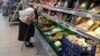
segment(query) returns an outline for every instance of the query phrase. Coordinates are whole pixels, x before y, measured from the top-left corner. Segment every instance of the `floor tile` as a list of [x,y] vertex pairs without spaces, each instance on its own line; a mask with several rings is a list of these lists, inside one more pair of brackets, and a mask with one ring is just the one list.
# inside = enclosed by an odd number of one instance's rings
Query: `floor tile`
[[7,53],[5,54],[0,54],[0,56],[10,56],[9,52],[7,55]]
[[21,46],[17,46],[15,47],[10,47],[10,52],[21,52]]
[[0,54],[3,54],[10,53],[10,49],[8,48],[3,48],[1,49],[0,47]]
[[0,44],[0,49],[9,48],[10,48],[10,44],[6,43],[2,44]]
[[21,52],[12,52],[11,51],[10,56],[22,56]]

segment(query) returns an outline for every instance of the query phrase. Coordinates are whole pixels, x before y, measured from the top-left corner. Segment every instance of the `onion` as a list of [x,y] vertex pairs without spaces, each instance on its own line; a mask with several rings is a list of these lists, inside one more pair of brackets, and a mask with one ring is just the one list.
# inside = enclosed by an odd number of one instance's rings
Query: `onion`
[[56,47],[60,47],[61,46],[61,42],[59,41],[57,41],[54,43]]

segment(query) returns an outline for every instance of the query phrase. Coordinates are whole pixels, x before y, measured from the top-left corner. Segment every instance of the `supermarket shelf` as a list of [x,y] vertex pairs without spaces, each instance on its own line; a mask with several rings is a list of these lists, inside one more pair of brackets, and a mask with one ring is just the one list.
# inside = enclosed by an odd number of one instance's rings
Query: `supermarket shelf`
[[95,42],[100,42],[100,38],[98,37],[93,36],[85,32],[85,31],[78,28],[76,26],[66,22],[62,20],[57,20],[55,17],[47,15],[48,14],[42,13],[42,15],[47,17],[51,20],[56,22],[61,25],[63,25],[63,26],[68,28],[68,27],[73,31],[79,34],[89,38],[95,40],[97,41]]
[[100,15],[94,15],[91,13],[79,11],[71,9],[67,8],[69,9],[60,8],[47,6],[42,6],[39,4],[35,4],[35,6],[40,6],[46,9],[47,9],[60,12],[71,14],[78,16],[87,17],[91,18],[95,20],[100,20]]

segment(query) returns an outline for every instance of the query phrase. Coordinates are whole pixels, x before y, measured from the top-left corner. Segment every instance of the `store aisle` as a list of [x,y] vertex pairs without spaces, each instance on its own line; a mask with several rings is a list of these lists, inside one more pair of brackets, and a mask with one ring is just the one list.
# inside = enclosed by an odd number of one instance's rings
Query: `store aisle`
[[36,48],[37,47],[31,48],[26,48],[25,46],[21,52],[21,47],[23,43],[24,42],[21,42],[17,40],[18,38],[18,27],[20,26],[9,26],[9,22],[7,17],[3,17],[1,13],[0,14],[0,56],[40,56]]

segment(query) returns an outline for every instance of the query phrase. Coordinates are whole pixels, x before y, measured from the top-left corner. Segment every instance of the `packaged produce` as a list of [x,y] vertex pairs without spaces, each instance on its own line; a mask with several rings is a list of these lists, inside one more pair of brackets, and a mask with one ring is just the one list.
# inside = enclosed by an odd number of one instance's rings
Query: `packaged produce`
[[70,39],[68,40],[72,42],[72,43],[76,43],[77,45],[78,41],[78,40],[76,36],[74,35],[70,35],[66,38]]
[[53,41],[58,41],[62,39],[62,32],[59,32],[57,33],[53,36],[49,36],[49,39]]
[[83,47],[86,47],[90,45],[84,41],[86,40],[82,38],[78,38],[74,35],[70,35],[66,38],[68,38],[68,40],[75,44],[79,45]]
[[80,20],[83,18],[79,16],[80,17],[75,17],[77,18],[76,21],[77,26],[78,25]]
[[39,26],[42,28],[50,28],[53,24],[53,22],[45,17],[46,16],[43,16],[39,17],[38,23],[39,21]]
[[52,32],[55,32],[53,33],[58,32],[63,30],[59,27],[52,29]]
[[90,28],[87,30],[91,31],[94,31],[100,24],[100,22],[98,21],[94,21],[94,22]]
[[[87,30],[89,30],[87,29],[91,27],[92,24],[93,26],[94,21],[92,19],[83,17],[78,17],[78,19],[76,19],[77,28],[78,27],[82,29]],[[83,28],[83,26],[84,26],[84,27]]]
[[45,32],[44,34],[49,35],[55,34],[51,31],[47,31],[49,32]]
[[94,22],[95,21],[91,19],[89,20],[88,20],[86,24],[90,27],[91,26],[92,26]]
[[63,16],[63,13],[61,13],[57,12],[55,16],[58,20],[61,20]]
[[85,41],[85,39],[78,39],[78,45],[85,47],[89,46]]

